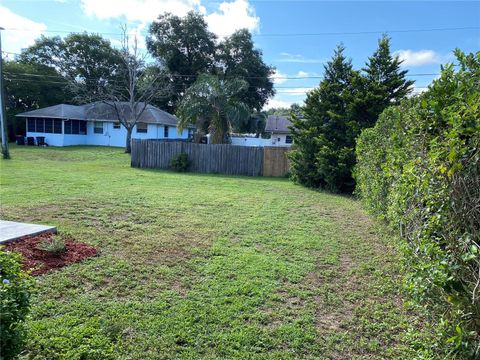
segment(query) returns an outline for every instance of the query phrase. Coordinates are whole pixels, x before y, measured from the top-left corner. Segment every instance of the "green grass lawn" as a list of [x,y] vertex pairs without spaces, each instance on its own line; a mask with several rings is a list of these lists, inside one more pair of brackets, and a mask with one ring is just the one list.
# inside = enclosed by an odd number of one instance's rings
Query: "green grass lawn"
[[37,278],[30,317],[26,324],[28,333],[24,359],[168,359],[172,358],[205,359],[279,359],[310,358],[357,359],[412,358],[413,347],[406,341],[405,332],[415,333],[418,320],[404,310],[399,273],[399,256],[354,199],[304,189],[284,179],[235,177],[130,169],[129,158],[121,149],[95,147],[53,148],[12,147],[12,160],[1,162],[1,219],[51,224],[75,239],[96,246],[100,252],[98,256]]

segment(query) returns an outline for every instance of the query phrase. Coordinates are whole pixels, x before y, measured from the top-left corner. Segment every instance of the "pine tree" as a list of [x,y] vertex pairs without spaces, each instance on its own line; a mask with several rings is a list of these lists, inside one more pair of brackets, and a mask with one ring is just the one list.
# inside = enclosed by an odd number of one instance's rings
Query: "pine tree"
[[413,81],[406,79],[407,71],[400,68],[401,61],[390,53],[390,39],[384,35],[378,42],[378,48],[368,60],[362,74],[352,68],[351,61],[345,58],[343,45],[338,45],[333,57],[325,66],[324,77],[318,87],[308,94],[303,109],[303,119],[295,119],[293,126],[294,149],[291,154],[292,174],[295,181],[310,187],[318,187],[337,192],[352,192],[355,186],[352,173],[355,162],[355,142],[362,129],[374,126],[380,114],[389,106],[397,104],[411,93]]
[[405,98],[412,92],[414,81],[406,79],[407,70],[402,70],[400,66],[402,62],[397,56],[392,56],[390,49],[390,38],[385,35],[378,41],[378,48],[368,60],[364,69],[364,85],[363,87],[364,95],[362,96],[363,102],[359,103],[360,108],[356,108],[361,127],[370,127],[374,126],[379,116],[387,106],[398,104],[399,101]]
[[345,192],[352,191],[354,183],[350,172],[355,160],[354,153],[354,138],[350,129],[352,121],[349,106],[354,90],[353,86],[355,78],[359,76],[353,69],[351,61],[344,56],[345,47],[340,44],[336,49],[332,58],[324,67],[325,75],[319,86],[308,94],[303,109],[303,118],[296,118],[293,123],[293,135],[295,146],[291,154],[292,170],[292,176],[297,182],[310,187],[319,187],[338,192]]

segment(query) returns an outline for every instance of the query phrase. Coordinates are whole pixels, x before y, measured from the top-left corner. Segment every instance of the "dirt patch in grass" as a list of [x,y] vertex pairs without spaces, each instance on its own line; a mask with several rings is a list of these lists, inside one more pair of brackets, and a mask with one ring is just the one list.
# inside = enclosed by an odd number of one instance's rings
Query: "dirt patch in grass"
[[60,268],[72,263],[80,262],[87,258],[97,255],[97,249],[90,245],[84,243],[76,242],[70,238],[64,238],[65,247],[65,251],[59,254],[55,254],[49,251],[40,249],[39,246],[43,241],[51,241],[54,235],[52,234],[43,234],[36,236],[29,236],[10,242],[5,245],[5,250],[20,253],[22,256],[22,266],[24,270],[31,271],[31,275],[37,276],[45,273],[53,269]]
[[[349,255],[341,254],[338,265],[318,264],[314,272],[309,273],[305,278],[308,288],[320,288],[327,283],[330,287],[324,290],[323,294],[314,296],[316,310],[315,321],[317,329],[321,332],[342,331],[347,331],[344,325],[353,318],[354,311],[356,304],[349,301],[345,295],[347,292],[356,290],[356,279],[350,275],[352,269],[355,265]],[[329,299],[332,291],[333,299]]]

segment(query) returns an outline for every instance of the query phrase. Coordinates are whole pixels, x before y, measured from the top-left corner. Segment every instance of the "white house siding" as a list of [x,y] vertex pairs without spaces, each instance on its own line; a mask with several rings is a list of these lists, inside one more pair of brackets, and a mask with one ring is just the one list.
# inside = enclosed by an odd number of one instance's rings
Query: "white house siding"
[[266,146],[270,146],[271,144],[271,140],[269,139],[256,138],[248,137],[232,137],[231,140],[231,144],[233,145],[261,147]]
[[284,134],[272,133],[271,138],[269,139],[256,138],[246,137],[232,137],[231,140],[232,145],[249,146],[256,146],[263,147],[267,146],[280,147],[289,147],[293,144],[289,143],[286,143],[286,136],[289,134]]
[[[45,142],[50,146],[62,146],[85,145],[110,146],[117,147],[125,147],[127,132],[122,124],[119,129],[114,129],[114,122],[103,122],[103,134],[98,134],[94,133],[94,121],[87,121],[87,135],[59,134],[47,133],[27,132],[27,137],[45,137]],[[136,127],[133,129],[132,138],[143,139],[164,139],[164,126],[156,124],[147,124],[147,133],[137,133]],[[188,130],[184,130],[179,134],[175,126],[169,126],[168,139],[188,139]]]
[[282,133],[283,134],[276,133],[272,133],[271,135],[271,139],[269,139],[270,143],[269,147],[270,146],[287,147],[292,146],[292,143],[286,143],[286,137],[290,134],[286,134]]

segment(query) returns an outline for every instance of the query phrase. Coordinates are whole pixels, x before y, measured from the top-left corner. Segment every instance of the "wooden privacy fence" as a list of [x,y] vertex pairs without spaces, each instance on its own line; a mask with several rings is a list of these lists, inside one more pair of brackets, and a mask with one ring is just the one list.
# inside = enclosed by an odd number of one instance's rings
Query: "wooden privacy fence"
[[264,147],[263,164],[263,176],[275,176],[273,177],[286,176],[289,171],[289,161],[287,155],[290,148],[280,147]]
[[271,148],[239,146],[224,144],[200,144],[185,142],[166,142],[155,140],[132,139],[131,166],[140,168],[169,169],[172,157],[182,153],[186,153],[190,162],[189,171],[196,172],[254,176],[285,176],[288,172],[287,148]]

